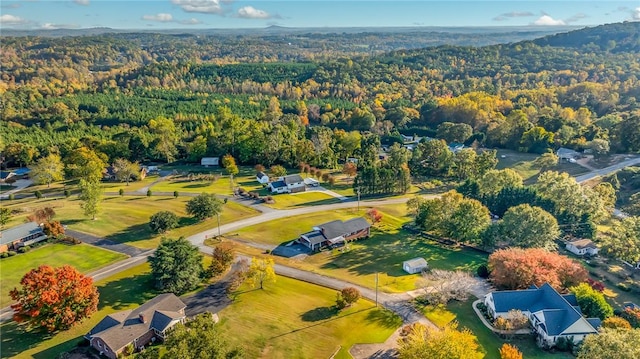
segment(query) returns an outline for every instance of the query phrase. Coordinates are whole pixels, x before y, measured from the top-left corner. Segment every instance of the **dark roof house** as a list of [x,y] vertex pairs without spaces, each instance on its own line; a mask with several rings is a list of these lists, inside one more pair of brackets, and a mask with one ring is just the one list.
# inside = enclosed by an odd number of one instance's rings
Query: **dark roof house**
[[166,331],[178,323],[183,323],[186,317],[184,310],[186,306],[178,297],[171,293],[166,293],[157,296],[136,309],[119,312],[108,315],[84,336],[90,341],[91,346],[109,358],[116,358],[125,348],[131,344],[137,349],[141,349],[150,342],[157,339],[164,340]]
[[358,217],[346,221],[336,220],[322,224],[313,228],[313,231],[304,234],[297,240],[312,250],[316,250],[327,245],[333,245],[347,241],[369,236],[370,232],[370,224],[364,217]]
[[519,310],[527,314],[531,323],[538,335],[539,342],[548,346],[553,346],[559,337],[570,337],[578,344],[586,335],[597,333],[597,328],[601,325],[598,318],[584,318],[574,294],[562,295],[545,282],[541,287],[523,290],[496,291],[488,294],[485,298],[485,304],[493,317],[503,316],[511,310]]

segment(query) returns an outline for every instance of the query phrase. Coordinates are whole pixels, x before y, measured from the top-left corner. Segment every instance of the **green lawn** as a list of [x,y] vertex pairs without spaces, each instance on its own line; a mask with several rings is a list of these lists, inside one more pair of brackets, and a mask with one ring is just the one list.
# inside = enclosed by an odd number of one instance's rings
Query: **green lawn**
[[[486,262],[487,255],[476,251],[460,248],[447,248],[412,235],[400,228],[409,218],[403,205],[388,206],[389,212],[384,211],[385,207],[379,208],[383,215],[382,221],[374,226],[371,238],[350,243],[347,250],[324,251],[309,256],[302,260],[292,260],[274,257],[280,262],[303,269],[343,279],[367,287],[374,288],[376,272],[378,276],[380,289],[387,292],[401,292],[414,289],[419,275],[409,275],[402,270],[402,261],[417,257],[424,257],[429,263],[431,267],[452,270],[457,269],[473,271],[481,264]],[[315,225],[337,219],[346,220],[365,213],[368,208],[362,208],[359,215],[354,209],[347,209],[322,212],[276,220],[244,228],[237,233],[238,238],[264,244],[276,245],[296,239],[299,235],[308,231]],[[236,238],[234,234],[231,238]]]
[[278,209],[286,209],[304,206],[322,205],[341,202],[339,199],[321,192],[303,192],[305,193],[293,194],[278,194],[272,196],[275,201],[275,204],[266,204],[267,206]]
[[56,267],[66,264],[71,265],[83,273],[87,273],[111,263],[126,258],[125,255],[84,244],[75,245],[57,244],[49,244],[36,248],[26,253],[7,258],[0,260],[0,264],[2,268],[0,275],[0,308],[6,307],[12,302],[9,296],[9,292],[15,287],[19,286],[19,283],[23,275],[30,270],[41,265],[48,265]]
[[264,290],[254,290],[242,287],[233,304],[220,312],[221,324],[231,342],[244,347],[246,358],[328,358],[339,348],[341,348],[336,358],[349,358],[348,349],[355,343],[375,343],[385,341],[402,323],[399,317],[383,309],[376,308],[370,301],[361,300],[348,309],[338,312],[332,308],[335,303],[336,291],[284,277],[277,277],[276,283],[266,285]]
[[[217,226],[217,219],[213,218],[202,222],[196,222],[187,216],[185,209],[186,202],[192,197],[180,197],[112,196],[106,196],[100,205],[101,210],[95,221],[84,216],[80,207],[80,201],[73,196],[67,199],[53,199],[31,200],[27,202],[11,203],[8,207],[24,211],[21,215],[15,216],[7,226],[15,225],[23,222],[27,214],[32,213],[35,209],[47,206],[53,207],[56,212],[56,219],[69,226],[69,228],[142,248],[155,248],[162,236],[153,234],[149,229],[148,223],[151,216],[160,211],[172,211],[181,217],[181,226],[166,234],[171,237],[188,236],[213,227]],[[221,224],[228,223],[259,214],[256,210],[233,202],[228,202],[223,208],[221,216]]]
[[42,359],[56,358],[58,354],[71,350],[81,341],[83,336],[107,314],[132,308],[138,306],[158,294],[152,288],[153,282],[149,272],[149,265],[145,263],[96,283],[100,294],[99,311],[93,314],[90,318],[68,330],[51,336],[40,332],[33,332],[25,333],[20,326],[13,322],[5,322],[0,325],[0,329],[2,333],[1,344],[1,357],[31,358]]
[[[520,174],[526,182],[530,184],[535,182],[539,173],[539,168],[532,162],[539,156],[538,154],[526,153],[503,149],[499,149],[497,152],[497,157],[499,161],[496,167],[498,169],[511,168]],[[562,162],[550,170],[562,172],[566,172],[574,176],[588,172],[587,169],[579,165],[566,162]]]
[[159,179],[159,175],[148,175],[144,180],[140,181],[135,181],[129,182],[129,185],[127,186],[126,182],[110,181],[100,183],[105,192],[118,192],[119,189],[122,189],[126,192],[132,192],[142,188],[151,185],[155,181]]
[[[215,175],[218,178],[214,181],[189,180],[186,176],[177,176],[165,181],[160,182],[152,186],[151,190],[159,192],[172,192],[177,191],[182,192],[199,193],[204,192],[225,195],[232,195],[233,193],[230,178],[223,169],[215,167],[210,169],[198,166],[179,167],[179,172],[184,173],[192,172]],[[239,167],[239,173],[234,178],[234,187],[239,187],[243,188],[247,191],[257,191],[263,188],[256,178],[256,171],[250,167]]]

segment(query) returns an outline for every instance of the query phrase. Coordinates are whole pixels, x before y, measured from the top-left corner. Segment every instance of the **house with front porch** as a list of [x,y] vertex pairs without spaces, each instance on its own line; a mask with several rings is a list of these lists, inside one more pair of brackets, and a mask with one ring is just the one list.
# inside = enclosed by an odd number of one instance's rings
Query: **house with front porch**
[[559,338],[564,338],[578,345],[588,334],[597,334],[601,319],[595,318],[585,318],[582,313],[574,294],[562,295],[547,283],[538,288],[534,286],[530,289],[522,290],[494,291],[485,296],[484,303],[490,316],[494,318],[506,316],[510,310],[519,310],[527,316],[537,338],[538,344],[544,347],[554,347]]
[[157,340],[164,341],[171,328],[179,323],[184,323],[186,318],[185,311],[186,305],[176,296],[172,292],[159,295],[137,308],[108,315],[86,334],[85,338],[89,341],[91,347],[97,350],[100,354],[112,359],[116,359],[129,346],[135,351],[143,349],[146,345]]
[[340,220],[331,221],[314,227],[312,231],[303,234],[298,238],[297,242],[304,245],[313,251],[319,250],[321,248],[327,246],[342,244],[346,242],[368,237],[370,234],[370,224],[364,217],[358,217],[344,222]]
[[37,223],[33,222],[29,222],[4,230],[0,232],[0,253],[18,249],[21,247],[33,244],[47,239],[48,237]]
[[302,177],[298,174],[294,174],[281,177],[279,177],[276,181],[270,182],[268,186],[271,193],[293,193],[304,192],[306,189],[306,185]]

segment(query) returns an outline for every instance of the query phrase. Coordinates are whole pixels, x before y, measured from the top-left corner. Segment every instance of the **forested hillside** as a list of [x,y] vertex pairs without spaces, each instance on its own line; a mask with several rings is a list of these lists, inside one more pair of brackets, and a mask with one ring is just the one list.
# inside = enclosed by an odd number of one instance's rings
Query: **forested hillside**
[[[151,124],[166,121],[176,127],[174,158],[195,161],[203,155],[235,154],[240,162],[294,165],[304,161],[328,166],[359,152],[361,134],[375,133],[384,142],[400,141],[399,133],[425,135],[463,142],[539,153],[562,146],[580,150],[589,148],[596,153],[640,151],[639,81],[640,59],[638,52],[640,22],[599,26],[529,41],[476,47],[447,45],[381,53],[373,51],[381,38],[407,41],[408,34],[341,34],[345,48],[328,34],[283,38],[279,35],[218,37],[202,35],[138,34],[111,34],[66,38],[4,37],[1,45],[2,145],[7,165],[29,164],[55,147],[64,155],[84,146],[104,154],[111,161],[118,156],[141,161],[168,158],[161,148],[163,131]],[[368,55],[356,50],[358,44],[367,47]]]

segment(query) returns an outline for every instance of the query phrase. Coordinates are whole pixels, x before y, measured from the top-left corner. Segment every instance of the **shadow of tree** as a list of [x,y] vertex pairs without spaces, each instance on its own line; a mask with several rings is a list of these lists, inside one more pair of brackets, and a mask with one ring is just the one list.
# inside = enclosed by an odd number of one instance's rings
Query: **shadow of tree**
[[152,298],[158,294],[154,287],[154,282],[151,272],[126,277],[98,286],[98,290],[100,295],[100,302],[98,308],[99,310],[108,307],[118,310],[133,304],[141,304]]
[[301,319],[306,322],[315,322],[325,320],[333,317],[339,314],[339,310],[334,306],[329,307],[320,307],[310,310],[306,312],[301,315]]
[[35,330],[27,331],[25,325],[20,325],[15,322],[5,322],[0,325],[0,330],[2,334],[0,342],[0,356],[3,358],[7,358],[15,356],[27,349],[32,347],[45,340],[51,338],[51,335],[43,331]]
[[382,309],[369,311],[365,319],[369,322],[378,324],[386,328],[398,328],[402,323],[402,319],[394,313],[388,310],[380,308]]

